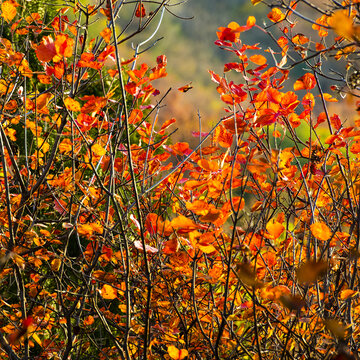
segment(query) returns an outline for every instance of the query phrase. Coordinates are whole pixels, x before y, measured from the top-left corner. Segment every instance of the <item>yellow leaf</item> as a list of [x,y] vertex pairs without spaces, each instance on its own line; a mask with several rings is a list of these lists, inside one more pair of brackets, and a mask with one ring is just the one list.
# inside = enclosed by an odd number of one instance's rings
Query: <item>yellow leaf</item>
[[117,290],[112,287],[112,286],[105,284],[104,285],[100,291],[101,296],[105,299],[113,300],[114,299],[117,297]]
[[98,156],[102,156],[106,154],[106,150],[100,145],[98,144],[96,144],[92,146],[92,150],[94,155]]
[[12,21],[16,15],[17,12],[14,3],[11,1],[6,1],[1,4],[2,17],[8,22]]
[[280,236],[283,232],[285,228],[284,227],[282,224],[276,221],[272,220],[271,220],[267,223],[266,228],[266,229],[269,233],[271,235],[276,239],[280,237]]
[[318,223],[313,223],[310,227],[311,232],[315,238],[316,238],[321,241],[325,241],[329,240],[332,234],[332,232],[328,226],[324,223]]
[[34,341],[35,339],[35,341],[38,345],[42,346],[42,343],[40,339],[36,333],[33,333],[31,336]]
[[251,2],[253,5],[257,5],[259,3],[263,1],[264,0],[251,0]]
[[339,36],[343,37],[348,40],[352,39],[354,35],[355,30],[354,32],[353,20],[348,16],[341,10],[339,10],[334,13],[328,21],[329,24]]
[[188,356],[188,351],[185,349],[179,349],[172,345],[171,344],[168,348],[168,353],[172,359],[179,360],[181,360]]

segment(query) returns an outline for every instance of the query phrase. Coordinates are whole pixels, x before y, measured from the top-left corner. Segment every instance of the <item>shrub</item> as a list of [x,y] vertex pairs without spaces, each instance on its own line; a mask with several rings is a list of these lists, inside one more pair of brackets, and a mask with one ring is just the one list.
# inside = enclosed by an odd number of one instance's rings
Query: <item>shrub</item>
[[[160,126],[157,122],[162,100],[152,82],[166,75],[166,57],[160,54],[151,66],[139,63],[138,57],[122,60],[122,46],[173,4],[168,3],[108,1],[86,6],[78,2],[59,9],[54,19],[46,24],[38,13],[17,16],[18,3],[8,0],[1,3],[4,33],[0,41],[1,80],[0,173],[1,199],[0,233],[1,253],[1,357],[13,359],[185,359],[355,359],[358,345],[359,279],[357,268],[359,253],[359,129],[331,111],[328,105],[341,99],[340,95],[355,96],[358,85],[356,67],[359,8],[355,1],[340,5],[334,1],[330,9],[315,8],[320,16],[313,20],[306,17],[306,1],[273,4],[268,17],[274,26],[260,27],[253,16],[243,23],[232,22],[218,30],[216,45],[233,53],[234,62],[225,63],[223,76],[209,71],[225,108],[225,115],[209,133],[194,133],[200,144],[192,150],[187,143],[171,143],[168,132],[176,121],[171,118]],[[258,44],[247,44],[241,39],[245,31],[266,31],[275,44],[264,52]],[[133,33],[119,33],[114,22],[127,5],[134,9],[128,24],[137,24]],[[88,26],[99,12],[108,20],[96,39],[88,39]],[[313,37],[297,32],[296,18],[310,23],[318,33]],[[343,64],[334,76],[324,65],[331,57]],[[338,82],[327,94],[323,78]],[[292,78],[293,70],[306,66],[300,77]],[[274,25],[282,32],[277,39]]]

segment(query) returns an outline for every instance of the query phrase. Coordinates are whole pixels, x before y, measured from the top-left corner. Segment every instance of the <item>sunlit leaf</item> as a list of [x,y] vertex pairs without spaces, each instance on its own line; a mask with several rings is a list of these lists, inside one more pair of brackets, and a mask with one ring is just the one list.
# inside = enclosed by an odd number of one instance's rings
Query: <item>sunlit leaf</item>
[[84,326],[89,326],[93,324],[94,323],[94,319],[93,316],[90,315],[86,317],[83,322]]
[[110,42],[112,32],[111,32],[110,28],[106,28],[100,32],[100,36],[105,40],[105,42],[109,44]]
[[77,112],[80,111],[81,107],[80,103],[72,98],[69,97],[65,99],[64,102],[65,105],[68,110]]
[[262,55],[258,55],[260,54],[256,55],[250,56],[249,60],[258,65],[263,65],[267,63],[267,59]]
[[179,349],[176,347],[172,345],[170,345],[167,350],[170,357],[175,360],[180,360],[185,359],[188,355],[188,351],[185,349]]
[[177,89],[181,92],[184,92],[185,93],[193,88],[194,87],[190,85],[191,83],[188,84],[183,86]]
[[274,220],[271,220],[267,223],[266,228],[266,229],[273,237],[275,239],[279,238],[285,229],[285,227],[280,223]]
[[52,97],[52,94],[50,93],[40,94],[36,99],[36,107],[39,111],[40,110],[47,106],[49,101]]
[[297,80],[294,84],[294,90],[296,91],[306,89],[304,90],[309,90],[313,89],[316,85],[316,80],[313,74],[309,73],[307,73]]
[[117,290],[110,285],[106,284],[104,284],[100,291],[100,295],[105,299],[112,300],[116,298],[117,298]]
[[275,7],[269,12],[267,16],[271,21],[276,23],[281,21],[285,19],[285,16],[280,9]]
[[318,223],[313,223],[310,227],[311,232],[315,238],[319,239],[317,240],[325,241],[329,240],[332,234],[332,232],[330,228],[324,223],[316,222]]
[[16,7],[15,4],[18,5],[15,1],[3,1],[1,5],[1,9],[2,13],[1,16],[8,22],[12,21],[15,17],[17,13]]
[[179,248],[180,245],[176,237],[174,235],[171,239],[165,242],[164,241],[162,253],[163,252],[165,254],[172,254],[177,252]]

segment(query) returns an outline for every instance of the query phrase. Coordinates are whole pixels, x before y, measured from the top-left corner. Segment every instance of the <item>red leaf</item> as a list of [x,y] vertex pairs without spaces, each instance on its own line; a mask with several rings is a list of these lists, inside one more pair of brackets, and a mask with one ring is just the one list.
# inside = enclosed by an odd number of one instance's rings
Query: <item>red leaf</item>
[[135,13],[135,16],[141,18],[145,17],[146,16],[146,12],[145,8],[143,4],[139,4]]

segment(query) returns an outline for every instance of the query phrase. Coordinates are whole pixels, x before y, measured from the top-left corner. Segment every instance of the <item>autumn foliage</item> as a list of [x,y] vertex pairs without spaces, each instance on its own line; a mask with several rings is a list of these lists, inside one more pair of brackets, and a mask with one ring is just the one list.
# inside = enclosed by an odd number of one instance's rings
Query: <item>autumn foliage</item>
[[[55,18],[47,19],[34,12],[23,15],[26,5],[7,0],[1,2],[2,32],[0,39],[1,76],[0,81],[0,281],[0,331],[1,359],[357,359],[360,330],[360,287],[358,265],[360,254],[360,123],[357,117],[358,78],[357,59],[360,42],[360,10],[358,1],[330,2],[332,6],[314,11],[307,1],[272,1],[267,18],[268,26],[259,26],[254,16],[219,27],[215,45],[232,54],[221,73],[209,72],[224,107],[224,115],[208,133],[194,131],[198,146],[170,141],[176,119],[159,120],[166,97],[157,90],[155,81],[166,76],[167,58],[161,54],[149,65],[142,63],[139,45],[133,54],[123,45],[167,11],[173,12],[171,1],[154,2],[105,0],[83,6],[79,1],[58,9]],[[273,45],[247,44],[241,38],[249,30],[267,34]],[[354,98],[354,119],[343,118],[334,105],[348,100]],[[124,8],[131,11],[128,25],[136,25],[133,34],[115,25]],[[89,38],[88,27],[100,15],[107,23],[95,38]],[[332,72],[324,65],[332,60],[340,70]],[[174,91],[186,92],[193,88],[189,84]],[[296,30],[304,23],[310,34]],[[317,18],[307,17],[309,7]]]

